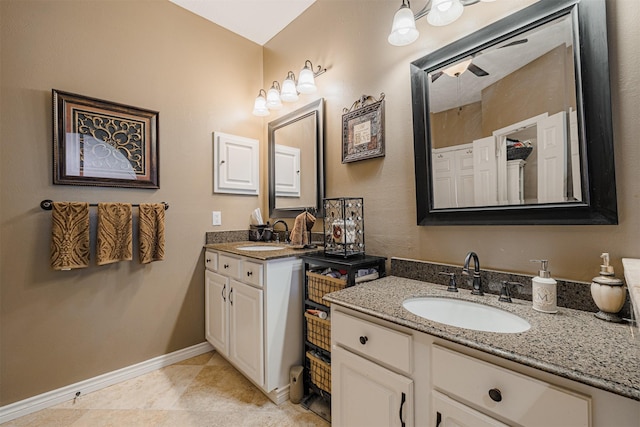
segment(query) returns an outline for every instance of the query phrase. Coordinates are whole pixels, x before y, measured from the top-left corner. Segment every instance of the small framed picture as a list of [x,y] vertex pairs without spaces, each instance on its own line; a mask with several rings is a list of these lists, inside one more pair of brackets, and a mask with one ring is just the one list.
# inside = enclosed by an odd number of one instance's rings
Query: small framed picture
[[375,98],[368,96],[364,96],[359,100],[355,102],[350,110],[345,110],[342,119],[342,163],[346,163],[378,157],[382,157],[385,155],[384,132],[384,94],[382,94],[379,100],[372,103],[366,104],[367,101]]
[[159,189],[158,112],[54,90],[52,92],[53,104],[53,124],[54,184],[144,188]]

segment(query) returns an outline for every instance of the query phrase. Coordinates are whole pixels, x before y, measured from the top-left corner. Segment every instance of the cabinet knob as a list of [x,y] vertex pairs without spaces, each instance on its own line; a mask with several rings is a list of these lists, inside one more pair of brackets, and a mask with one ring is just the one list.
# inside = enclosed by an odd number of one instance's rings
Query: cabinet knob
[[253,272],[251,271],[247,271],[247,276],[252,276]]
[[362,345],[365,345],[367,343],[368,339],[369,338],[365,336],[361,336],[360,335],[359,340]]
[[499,389],[495,388],[489,390],[489,395],[492,400],[496,402],[500,402],[502,399],[501,392]]
[[226,269],[230,268],[229,267],[229,265],[228,264],[224,264],[223,268]]
[[207,260],[204,262],[209,263],[211,262],[211,259],[205,259]]

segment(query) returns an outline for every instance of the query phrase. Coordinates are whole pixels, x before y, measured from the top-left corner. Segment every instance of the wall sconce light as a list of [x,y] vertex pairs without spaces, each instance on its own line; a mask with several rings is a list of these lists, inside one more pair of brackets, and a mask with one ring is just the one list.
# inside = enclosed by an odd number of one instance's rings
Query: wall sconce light
[[442,26],[450,24],[459,18],[462,14],[465,7],[481,2],[491,2],[496,0],[428,0],[425,6],[418,12],[415,15],[411,12],[409,0],[402,0],[402,4],[400,8],[394,16],[391,32],[388,38],[389,43],[396,46],[404,46],[412,43],[418,38],[419,33],[416,28],[415,21],[427,15],[427,21],[434,26]]
[[300,72],[297,84],[295,76],[293,72],[289,71],[281,87],[277,81],[274,81],[269,91],[265,93],[264,89],[260,90],[259,94],[254,103],[253,114],[257,116],[267,116],[270,114],[269,110],[279,110],[282,106],[282,101],[287,102],[296,102],[299,98],[298,93],[307,94],[316,92],[315,78],[328,70],[318,65],[317,71],[313,72],[313,65],[310,60],[306,60],[303,68]]
[[256,116],[262,116],[260,117],[268,116],[270,113],[266,105],[266,94],[264,89],[260,89],[259,94],[254,103],[254,108],[252,114]]

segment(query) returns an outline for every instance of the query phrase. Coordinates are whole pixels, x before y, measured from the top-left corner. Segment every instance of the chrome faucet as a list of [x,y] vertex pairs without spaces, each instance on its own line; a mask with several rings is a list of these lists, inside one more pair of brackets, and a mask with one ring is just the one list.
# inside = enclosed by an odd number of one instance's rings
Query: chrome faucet
[[473,284],[473,288],[471,292],[474,295],[484,295],[482,288],[482,284],[481,280],[479,260],[477,254],[474,252],[469,252],[466,256],[464,263],[464,266],[462,270],[462,275],[469,275],[469,264],[472,258],[474,262]]
[[[272,230],[273,228],[275,233],[275,228],[276,224],[281,223],[284,225],[285,229],[285,243],[288,243],[289,241],[289,231],[287,223],[283,220],[277,220],[273,223],[272,228]],[[279,233],[276,232],[276,238],[279,242]]]

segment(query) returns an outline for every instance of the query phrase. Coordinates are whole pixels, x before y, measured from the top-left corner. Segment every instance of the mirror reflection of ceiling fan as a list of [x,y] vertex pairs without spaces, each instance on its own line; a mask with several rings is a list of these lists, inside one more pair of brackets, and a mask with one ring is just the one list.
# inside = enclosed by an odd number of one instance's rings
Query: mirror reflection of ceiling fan
[[[431,74],[431,81],[434,82],[440,77],[445,74],[451,77],[458,77],[467,70],[479,77],[488,76],[488,72],[476,65],[472,63],[474,58],[482,53],[481,51],[480,53],[474,54],[471,58],[455,64],[443,70],[435,72]],[[529,40],[525,38],[523,39],[517,40],[500,47],[498,49],[526,43]]]

